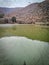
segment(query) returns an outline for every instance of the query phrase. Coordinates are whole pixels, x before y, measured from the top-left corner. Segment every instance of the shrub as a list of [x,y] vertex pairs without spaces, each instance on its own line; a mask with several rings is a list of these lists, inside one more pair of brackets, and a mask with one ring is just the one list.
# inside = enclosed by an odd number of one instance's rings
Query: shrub
[[4,16],[4,14],[0,14],[0,18],[3,18]]
[[26,64],[25,60],[23,65],[27,65]]
[[12,17],[12,19],[11,19],[13,23],[16,22],[16,17]]
[[8,19],[6,17],[4,20],[5,23],[8,23]]

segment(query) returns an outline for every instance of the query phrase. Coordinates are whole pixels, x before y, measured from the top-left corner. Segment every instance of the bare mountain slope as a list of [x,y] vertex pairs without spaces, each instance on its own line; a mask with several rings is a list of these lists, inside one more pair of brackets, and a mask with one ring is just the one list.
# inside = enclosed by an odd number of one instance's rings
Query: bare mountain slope
[[40,13],[38,12],[42,12],[41,11],[38,6],[38,3],[33,3],[35,4],[31,4],[25,7],[20,10],[16,11],[16,10],[7,15],[6,17],[11,17],[16,16],[17,20],[22,21],[26,23],[30,23],[36,21],[36,19],[40,19],[38,17]]
[[23,8],[17,8],[19,9],[15,8],[9,13],[8,14],[7,13],[5,17],[9,17],[10,18],[14,16],[15,16],[18,21],[22,21],[24,23],[28,23],[41,22],[49,22],[49,1],[47,0],[44,1],[40,3],[33,3]]

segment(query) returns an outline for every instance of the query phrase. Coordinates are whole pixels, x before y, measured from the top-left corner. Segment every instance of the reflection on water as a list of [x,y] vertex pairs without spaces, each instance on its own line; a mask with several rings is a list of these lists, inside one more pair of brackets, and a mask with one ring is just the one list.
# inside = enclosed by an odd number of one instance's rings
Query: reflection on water
[[26,64],[27,65],[49,65],[49,43],[45,42],[44,42],[33,40],[28,39],[24,37],[2,37],[4,38],[0,38],[0,65],[24,65],[24,61]]

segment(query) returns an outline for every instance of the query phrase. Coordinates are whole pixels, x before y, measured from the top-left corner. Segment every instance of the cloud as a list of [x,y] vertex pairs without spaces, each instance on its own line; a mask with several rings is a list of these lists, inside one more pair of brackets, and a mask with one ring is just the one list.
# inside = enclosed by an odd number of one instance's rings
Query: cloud
[[[39,2],[39,0],[4,0],[0,0],[0,7],[23,7],[29,4],[29,2],[34,3],[35,2]],[[43,0],[40,0],[41,1]]]
[[6,7],[19,7],[27,5],[27,1],[26,3],[27,0],[22,1],[24,0],[0,0],[0,7],[3,7],[1,6]]

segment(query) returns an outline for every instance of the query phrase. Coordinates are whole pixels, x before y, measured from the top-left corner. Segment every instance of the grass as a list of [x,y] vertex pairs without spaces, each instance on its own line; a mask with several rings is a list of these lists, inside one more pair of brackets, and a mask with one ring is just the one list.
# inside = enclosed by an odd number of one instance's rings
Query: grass
[[27,37],[34,40],[39,40],[49,42],[49,26],[43,26],[37,25],[27,24],[29,25],[25,24],[27,25],[23,24],[21,25],[16,25],[12,27],[0,27],[0,38],[6,36],[22,36]]

